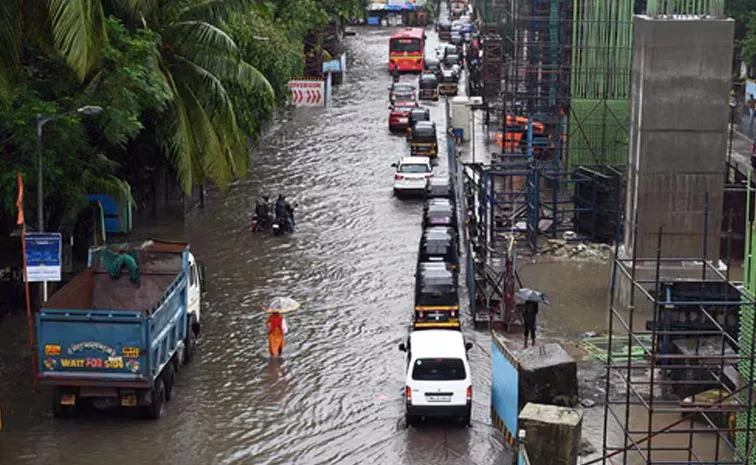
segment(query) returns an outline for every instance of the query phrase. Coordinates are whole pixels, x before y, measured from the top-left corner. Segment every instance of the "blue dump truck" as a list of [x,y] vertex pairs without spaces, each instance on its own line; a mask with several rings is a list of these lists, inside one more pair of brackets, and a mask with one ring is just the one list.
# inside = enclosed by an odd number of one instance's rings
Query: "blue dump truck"
[[52,296],[36,317],[39,384],[54,386],[52,406],[55,417],[68,417],[76,415],[81,407],[107,408],[112,407],[140,408],[148,418],[159,419],[164,412],[166,401],[170,400],[176,372],[192,359],[196,340],[200,331],[200,302],[202,282],[202,270],[186,243],[148,241],[92,248],[89,252],[88,267]]

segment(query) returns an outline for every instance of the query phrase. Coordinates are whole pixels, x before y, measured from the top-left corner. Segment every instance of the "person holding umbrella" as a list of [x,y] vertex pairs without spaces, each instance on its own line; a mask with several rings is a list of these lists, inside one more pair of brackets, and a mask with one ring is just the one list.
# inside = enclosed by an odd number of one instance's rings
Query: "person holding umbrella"
[[540,302],[550,306],[549,299],[543,293],[527,288],[522,288],[514,295],[524,302],[522,314],[524,326],[524,348],[528,348],[528,337],[530,336],[532,342],[532,346],[535,347],[536,327],[536,322]]
[[286,322],[282,314],[299,308],[299,304],[291,298],[277,297],[271,301],[269,305],[263,308],[269,315],[265,322],[265,326],[267,334],[270,357],[280,357],[284,348],[284,337],[287,332],[287,327]]

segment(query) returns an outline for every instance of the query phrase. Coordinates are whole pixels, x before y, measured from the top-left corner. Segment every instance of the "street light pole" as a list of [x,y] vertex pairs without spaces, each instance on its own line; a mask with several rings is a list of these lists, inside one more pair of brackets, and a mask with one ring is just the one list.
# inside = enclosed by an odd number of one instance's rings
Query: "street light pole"
[[[43,197],[44,193],[43,188],[43,170],[42,141],[43,129],[44,125],[51,121],[75,114],[86,116],[94,116],[103,112],[103,108],[98,106],[84,106],[74,110],[63,114],[44,117],[40,114],[37,115],[36,125],[37,145],[36,143],[37,157],[37,197],[37,215],[38,217],[37,232],[44,232],[44,224]],[[47,281],[42,281],[42,293],[40,307],[47,299]]]

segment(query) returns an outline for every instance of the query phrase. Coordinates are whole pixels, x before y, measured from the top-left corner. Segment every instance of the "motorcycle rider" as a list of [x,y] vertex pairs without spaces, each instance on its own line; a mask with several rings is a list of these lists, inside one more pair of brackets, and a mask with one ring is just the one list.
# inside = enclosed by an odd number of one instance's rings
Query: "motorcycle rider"
[[278,198],[276,204],[275,208],[276,218],[280,220],[284,226],[286,231],[293,232],[294,228],[293,208],[290,203],[286,200],[285,196],[281,194]]
[[270,224],[272,220],[270,213],[269,195],[264,195],[256,202],[255,213],[258,219],[259,224],[263,226]]

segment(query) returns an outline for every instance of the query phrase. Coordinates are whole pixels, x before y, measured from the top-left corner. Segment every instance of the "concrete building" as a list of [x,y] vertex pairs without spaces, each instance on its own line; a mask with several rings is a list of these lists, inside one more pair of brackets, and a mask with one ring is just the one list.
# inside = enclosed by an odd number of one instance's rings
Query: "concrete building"
[[[725,160],[728,136],[730,74],[733,45],[734,21],[730,19],[713,19],[694,16],[635,16],[634,21],[634,39],[630,106],[629,157],[624,249],[625,256],[630,257],[636,247],[638,257],[656,257],[658,227],[663,227],[662,253],[663,257],[698,258],[703,257],[706,193],[709,199],[706,259],[716,260],[719,256],[721,219],[723,207]],[[634,235],[636,221],[638,230]]]

